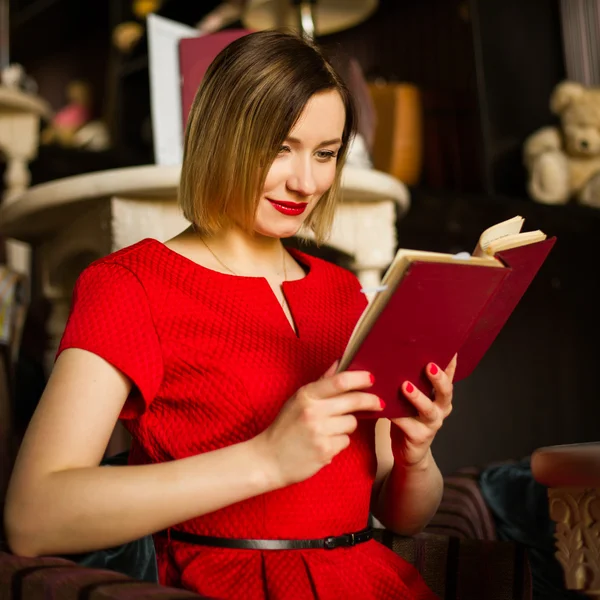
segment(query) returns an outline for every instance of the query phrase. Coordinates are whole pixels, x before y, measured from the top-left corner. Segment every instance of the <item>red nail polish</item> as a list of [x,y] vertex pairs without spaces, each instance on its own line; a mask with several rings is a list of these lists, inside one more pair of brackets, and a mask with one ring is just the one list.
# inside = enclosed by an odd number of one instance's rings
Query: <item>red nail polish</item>
[[383,399],[379,398],[379,401],[382,409],[384,409],[386,405]]
[[430,366],[430,372],[432,375],[436,375],[438,371],[438,367],[434,364],[432,363]]
[[372,386],[375,382],[375,378],[373,374],[371,374],[369,375],[371,384]]
[[409,381],[406,385],[406,392],[410,394],[413,393],[414,389],[414,387]]

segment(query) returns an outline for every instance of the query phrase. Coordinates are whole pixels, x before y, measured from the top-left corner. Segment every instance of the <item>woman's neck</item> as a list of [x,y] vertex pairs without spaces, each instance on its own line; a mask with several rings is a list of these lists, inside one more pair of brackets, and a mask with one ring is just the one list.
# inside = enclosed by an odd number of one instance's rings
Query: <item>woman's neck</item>
[[282,274],[285,257],[284,250],[280,239],[263,236],[259,234],[250,235],[238,228],[232,228],[211,236],[202,236],[191,229],[183,233],[186,244],[203,245],[209,252],[222,266],[236,274],[250,276],[276,277]]

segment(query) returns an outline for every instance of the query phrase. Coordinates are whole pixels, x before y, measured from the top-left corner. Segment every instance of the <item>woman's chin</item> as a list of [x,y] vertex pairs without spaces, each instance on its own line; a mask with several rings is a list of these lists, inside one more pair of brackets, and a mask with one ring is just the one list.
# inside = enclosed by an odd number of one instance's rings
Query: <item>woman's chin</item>
[[289,238],[294,236],[301,230],[302,223],[294,225],[291,224],[287,226],[256,228],[255,230],[257,234],[262,235],[268,237],[284,239],[285,238]]

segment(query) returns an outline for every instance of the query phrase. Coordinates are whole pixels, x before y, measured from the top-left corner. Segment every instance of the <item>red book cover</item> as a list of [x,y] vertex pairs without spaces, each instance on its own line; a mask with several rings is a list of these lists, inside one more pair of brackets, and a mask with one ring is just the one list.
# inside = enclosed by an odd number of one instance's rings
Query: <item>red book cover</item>
[[237,39],[252,32],[250,30],[242,29],[231,29],[212,34],[190,38],[184,38],[179,43],[179,65],[181,77],[181,88],[182,108],[183,130],[185,130],[190,109],[197,90],[210,64],[224,48]]
[[477,322],[466,343],[461,347],[454,381],[459,381],[470,375],[487,351],[516,307],[555,244],[556,238],[550,238],[545,241],[500,252],[495,255],[510,269],[505,282],[494,296]]
[[402,393],[401,388],[404,381],[410,381],[428,396],[432,394],[432,386],[425,372],[426,364],[434,362],[444,368],[458,352],[458,374],[461,379],[471,373],[485,353],[511,314],[547,256],[555,240],[553,239],[499,253],[498,257],[507,265],[501,268],[449,263],[414,262],[410,267],[357,351],[349,366],[348,370],[367,370],[375,375],[375,383],[369,391],[384,399],[386,406],[383,412],[366,416],[395,418],[417,414],[415,410]]

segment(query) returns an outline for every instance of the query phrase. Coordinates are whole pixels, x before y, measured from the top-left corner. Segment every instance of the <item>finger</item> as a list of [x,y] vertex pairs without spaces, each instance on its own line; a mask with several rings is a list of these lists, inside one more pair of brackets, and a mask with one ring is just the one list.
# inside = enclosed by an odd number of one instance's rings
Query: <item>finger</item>
[[326,419],[323,429],[323,433],[327,435],[350,435],[356,430],[358,423],[357,419],[354,415],[348,414],[337,416]]
[[374,383],[374,379],[372,375],[366,371],[344,371],[309,384],[305,386],[304,391],[310,398],[323,399],[334,397],[355,390],[359,390],[369,387]]
[[350,445],[350,436],[346,434],[330,436],[325,445],[321,447],[319,453],[326,464],[330,464],[336,456]]
[[417,410],[419,414],[419,418],[425,422],[432,423],[439,419],[439,407],[419,390],[410,382],[405,382],[402,386],[402,390],[405,396]]
[[324,379],[332,376],[335,374],[340,362],[339,360],[336,360],[328,369],[325,373],[320,379]]
[[453,381],[457,365],[457,354],[455,354],[451,361],[445,370],[446,375],[449,377],[450,381]]
[[425,443],[431,439],[432,435],[431,428],[426,424],[414,418],[408,417],[403,417],[396,419],[391,419],[394,426],[401,430],[407,440],[413,443],[422,444],[420,443]]
[[379,411],[383,410],[385,403],[376,395],[365,392],[350,392],[340,396],[330,399],[322,405],[323,414],[330,417],[354,413],[360,411]]
[[350,436],[343,434],[341,435],[337,435],[332,438],[332,444],[333,456],[335,456],[347,448],[350,444]]
[[436,364],[430,363],[427,368],[427,374],[434,387],[435,397],[435,402],[444,407],[449,405],[452,400],[453,388],[452,381],[445,372],[440,369]]

